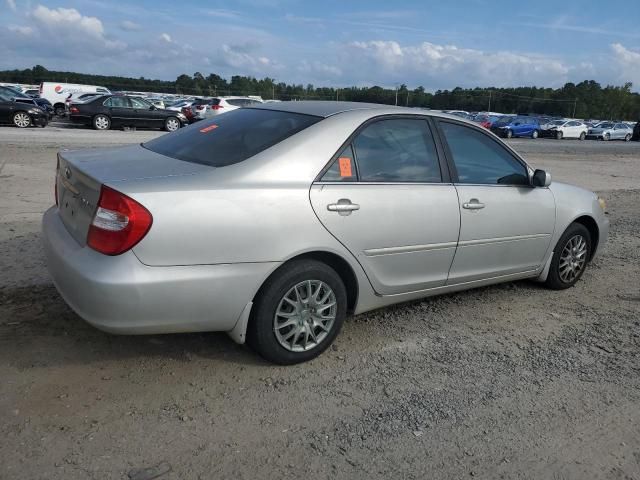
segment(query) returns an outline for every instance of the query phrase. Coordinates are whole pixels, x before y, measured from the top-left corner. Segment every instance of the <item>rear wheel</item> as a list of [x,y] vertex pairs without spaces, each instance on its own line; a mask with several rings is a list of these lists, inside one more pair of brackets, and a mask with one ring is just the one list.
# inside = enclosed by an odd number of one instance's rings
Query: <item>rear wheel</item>
[[32,122],[31,117],[25,112],[16,112],[13,116],[13,122],[16,127],[22,128],[26,128],[30,126]]
[[346,316],[347,299],[345,286],[338,274],[330,267],[323,263],[313,260],[298,260],[284,265],[265,283],[257,297],[247,331],[247,343],[265,359],[278,364],[293,364],[311,360],[323,352],[333,341],[339,332]]
[[506,138],[511,139],[513,137],[513,133],[512,130],[508,129],[505,134]]
[[627,134],[625,137],[625,142],[629,142],[630,141],[632,136],[631,134]]
[[531,137],[534,139],[537,139],[539,137],[539,133],[538,130],[534,130],[532,133]]
[[579,137],[580,140],[582,141],[586,139],[586,134],[585,132],[581,132],[581,133]]
[[180,121],[175,117],[168,117],[165,121],[164,129],[169,132],[177,131],[180,127]]
[[62,105],[57,105],[54,107],[54,111],[55,115],[60,116],[60,117],[65,116],[66,112],[66,110],[64,106]]
[[99,114],[94,117],[93,121],[93,125],[94,129],[99,130],[106,130],[110,129],[111,125],[111,122],[108,116],[101,114]]
[[574,285],[582,276],[589,260],[591,252],[591,237],[589,232],[584,225],[577,223],[572,223],[563,234],[556,245],[550,267],[547,279],[545,283],[549,288],[560,290],[568,288]]

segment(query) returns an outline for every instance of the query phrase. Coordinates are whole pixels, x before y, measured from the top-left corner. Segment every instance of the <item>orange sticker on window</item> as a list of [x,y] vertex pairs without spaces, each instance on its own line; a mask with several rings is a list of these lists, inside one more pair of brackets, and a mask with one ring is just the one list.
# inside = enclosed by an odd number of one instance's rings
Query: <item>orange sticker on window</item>
[[352,177],[352,175],[351,158],[347,157],[340,157],[338,160],[339,164],[340,176],[343,177]]
[[215,129],[218,128],[218,125],[214,124],[211,125],[201,129],[200,130],[201,133],[206,133]]

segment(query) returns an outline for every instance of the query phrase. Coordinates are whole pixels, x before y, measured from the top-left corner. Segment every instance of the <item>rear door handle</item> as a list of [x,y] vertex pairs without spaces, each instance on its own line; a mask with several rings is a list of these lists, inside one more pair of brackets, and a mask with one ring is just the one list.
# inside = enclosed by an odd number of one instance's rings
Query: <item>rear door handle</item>
[[338,212],[341,216],[350,215],[352,211],[359,210],[360,206],[357,204],[351,203],[350,199],[341,199],[336,203],[327,205],[327,211]]
[[479,200],[474,198],[469,201],[470,202],[464,203],[462,204],[463,208],[471,210],[477,210],[481,209],[485,207],[485,204],[478,201]]

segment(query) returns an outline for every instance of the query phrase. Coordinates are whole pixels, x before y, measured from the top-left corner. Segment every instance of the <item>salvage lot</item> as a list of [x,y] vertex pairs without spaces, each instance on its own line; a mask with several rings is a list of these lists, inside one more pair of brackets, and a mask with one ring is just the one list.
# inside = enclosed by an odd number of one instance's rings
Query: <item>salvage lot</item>
[[160,479],[205,478],[462,478],[640,478],[640,214],[637,209],[640,180],[640,143],[527,140],[509,141],[532,165],[549,170],[555,178],[594,189],[607,199],[612,224],[609,243],[578,284],[568,291],[553,292],[530,282],[518,282],[435,298],[381,310],[349,319],[334,346],[314,362],[290,367],[270,366],[220,333],[139,337],[115,337],[90,328],[67,307],[56,292],[43,265],[38,231],[41,214],[52,202],[56,150],[143,142],[161,132],[103,132],[57,128],[22,130],[0,127],[0,478],[123,479],[139,468],[159,466]]

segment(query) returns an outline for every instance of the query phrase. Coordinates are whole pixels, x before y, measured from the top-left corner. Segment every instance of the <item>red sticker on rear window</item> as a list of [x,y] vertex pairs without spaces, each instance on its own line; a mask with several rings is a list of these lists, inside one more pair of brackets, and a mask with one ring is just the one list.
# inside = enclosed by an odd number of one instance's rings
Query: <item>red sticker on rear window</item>
[[337,160],[339,161],[339,166],[340,176],[343,177],[352,177],[351,158],[347,157],[341,157]]
[[218,125],[214,124],[211,125],[201,129],[200,130],[201,133],[206,133],[215,129],[218,128]]

